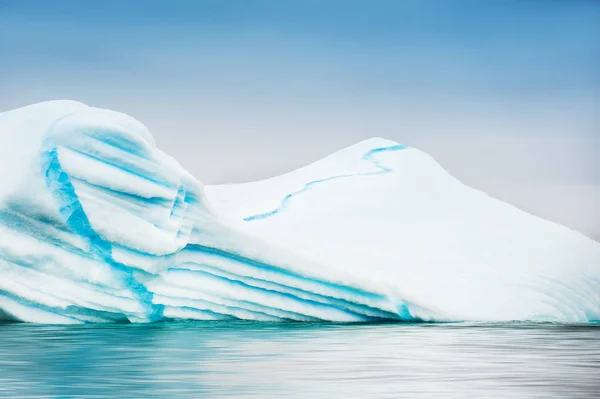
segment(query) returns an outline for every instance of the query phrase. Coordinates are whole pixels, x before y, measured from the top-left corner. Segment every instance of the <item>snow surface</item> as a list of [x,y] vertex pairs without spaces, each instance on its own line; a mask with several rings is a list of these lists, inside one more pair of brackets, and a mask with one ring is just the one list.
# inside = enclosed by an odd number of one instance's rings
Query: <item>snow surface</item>
[[528,214],[460,183],[425,153],[388,140],[371,138],[288,174],[252,183],[205,187],[170,157],[158,149],[146,126],[126,115],[70,101],[55,101],[38,104],[0,114],[0,315],[5,318],[36,323],[147,322],[169,319],[219,320],[223,319],[329,321],[423,320],[428,321],[480,320],[485,321],[528,320],[594,323],[600,320],[600,244],[568,228]]

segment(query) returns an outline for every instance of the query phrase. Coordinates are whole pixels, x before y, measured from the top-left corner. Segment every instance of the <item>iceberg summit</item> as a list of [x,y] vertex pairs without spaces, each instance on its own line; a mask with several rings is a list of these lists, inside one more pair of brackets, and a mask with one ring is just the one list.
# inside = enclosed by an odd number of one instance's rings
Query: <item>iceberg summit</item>
[[150,322],[175,319],[194,320],[320,321],[353,322],[390,320],[407,321],[542,321],[588,323],[600,321],[600,244],[571,229],[534,216],[462,184],[425,153],[379,137],[363,141],[298,170],[266,180],[243,184],[204,186],[157,146],[146,126],[124,114],[69,101],[54,101],[37,104],[0,114],[0,319],[39,323],[83,323]]

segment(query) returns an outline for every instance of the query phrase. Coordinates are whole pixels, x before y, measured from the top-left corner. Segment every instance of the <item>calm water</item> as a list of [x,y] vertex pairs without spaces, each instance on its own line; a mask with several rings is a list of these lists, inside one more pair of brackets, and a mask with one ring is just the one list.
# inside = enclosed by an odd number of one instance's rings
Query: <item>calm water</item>
[[429,324],[423,325],[381,324],[377,325],[226,323],[169,323],[150,325],[76,326],[42,326],[19,324],[0,324],[0,398],[182,398],[243,397],[388,398],[411,397],[600,397],[600,327],[514,324],[508,325]]

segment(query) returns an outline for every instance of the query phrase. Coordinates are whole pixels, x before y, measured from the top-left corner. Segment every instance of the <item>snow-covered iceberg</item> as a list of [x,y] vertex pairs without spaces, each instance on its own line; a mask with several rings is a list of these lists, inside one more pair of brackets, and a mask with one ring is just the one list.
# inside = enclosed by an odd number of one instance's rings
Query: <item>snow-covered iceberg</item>
[[461,184],[423,152],[383,139],[366,140],[294,172],[260,182],[204,187],[172,158],[158,149],[148,129],[130,116],[66,100],[38,104],[0,114],[0,318],[42,323],[149,322],[167,319],[225,320],[368,321],[541,320],[572,322],[600,321],[600,244],[570,229],[536,217]]

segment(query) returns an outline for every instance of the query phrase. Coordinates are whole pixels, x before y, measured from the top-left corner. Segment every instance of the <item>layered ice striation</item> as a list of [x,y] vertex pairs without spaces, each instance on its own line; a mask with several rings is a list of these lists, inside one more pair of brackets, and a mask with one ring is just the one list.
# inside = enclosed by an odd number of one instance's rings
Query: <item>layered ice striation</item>
[[129,116],[66,100],[38,104],[0,114],[0,318],[37,323],[148,322],[170,319],[217,320],[242,319],[268,321],[378,321],[533,320],[589,323],[600,320],[600,244],[570,229],[533,216],[461,184],[423,152],[383,139],[366,140],[294,172],[258,182],[205,187],[170,157],[157,148],[147,128]]

